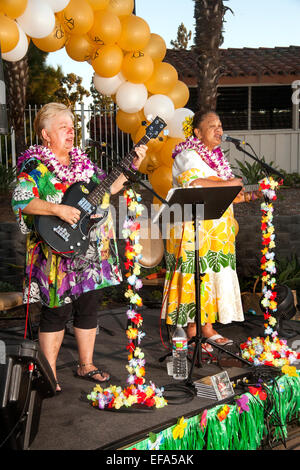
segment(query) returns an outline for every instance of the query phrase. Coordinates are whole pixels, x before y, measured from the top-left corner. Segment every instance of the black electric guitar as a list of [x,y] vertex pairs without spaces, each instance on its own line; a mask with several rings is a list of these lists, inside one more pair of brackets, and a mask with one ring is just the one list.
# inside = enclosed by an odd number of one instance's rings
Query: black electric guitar
[[[84,182],[78,182],[71,185],[64,194],[61,204],[72,206],[80,210],[80,220],[75,224],[71,225],[56,216],[50,216],[42,215],[34,217],[35,228],[40,237],[56,252],[64,257],[71,258],[86,252],[89,244],[89,237],[91,230],[96,224],[105,222],[108,215],[109,209],[108,204],[103,203],[105,195],[109,193],[110,187],[120,174],[128,172],[135,173],[132,169],[131,164],[136,154],[133,148],[122,160],[119,164],[104,181],[90,189],[90,185]],[[158,137],[162,130],[166,127],[166,123],[157,116],[145,130],[145,135],[135,146],[146,144],[150,139]],[[102,203],[101,207],[97,206]]]

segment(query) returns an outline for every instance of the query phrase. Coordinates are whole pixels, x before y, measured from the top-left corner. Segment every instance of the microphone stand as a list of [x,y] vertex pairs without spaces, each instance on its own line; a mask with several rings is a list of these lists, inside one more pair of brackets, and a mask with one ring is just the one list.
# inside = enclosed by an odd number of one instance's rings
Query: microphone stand
[[242,152],[254,160],[259,163],[264,170],[266,175],[276,174],[278,176],[283,179],[284,177],[280,172],[273,168],[265,162],[253,155],[248,152],[243,148],[241,147],[241,143],[235,142],[233,142],[237,149],[238,150]]

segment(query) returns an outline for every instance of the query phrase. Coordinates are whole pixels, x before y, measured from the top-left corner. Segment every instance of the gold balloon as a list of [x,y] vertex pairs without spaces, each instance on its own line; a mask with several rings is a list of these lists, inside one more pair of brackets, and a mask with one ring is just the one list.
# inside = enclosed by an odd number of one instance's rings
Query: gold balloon
[[153,173],[154,170],[160,166],[157,156],[155,152],[151,152],[148,148],[145,158],[143,159],[138,171],[144,174],[149,174]]
[[64,28],[66,32],[73,35],[82,35],[87,33],[91,28],[93,24],[94,20],[94,13],[92,8],[89,3],[85,0],[70,0],[70,2],[67,6],[63,11],[63,22]]
[[158,157],[161,164],[170,167],[172,167],[173,163],[172,153],[176,145],[178,145],[183,140],[180,138],[169,138],[168,136],[168,138],[160,150]]
[[171,64],[164,62],[159,62],[154,65],[154,71],[151,77],[145,84],[145,85],[150,92],[154,94],[166,94],[170,92],[175,85],[178,79],[178,74],[175,68]]
[[0,13],[0,38],[1,52],[4,53],[8,52],[15,48],[18,43],[19,39],[19,31],[16,22],[12,19]]
[[149,79],[152,75],[154,67],[153,62],[151,58],[148,54],[144,53],[139,53],[129,52],[124,57],[121,71],[124,77],[129,81],[136,84],[143,83]]
[[99,76],[108,78],[116,75],[120,72],[122,64],[123,58],[123,53],[119,46],[115,45],[104,45],[99,48],[97,52],[97,57],[93,60],[92,60],[91,64],[95,71]]
[[23,14],[27,6],[28,0],[1,0],[1,11],[8,16],[13,19],[17,18]]
[[166,54],[167,49],[166,44],[164,40],[160,35],[153,33],[151,33],[149,42],[143,50],[143,52],[149,54],[153,61],[154,62],[161,62],[164,58]]
[[56,18],[55,26],[51,34],[43,38],[32,38],[33,43],[41,50],[47,52],[52,52],[56,51],[60,49],[66,44],[67,36],[60,20],[57,16]]
[[102,10],[106,9],[109,4],[110,0],[87,0],[87,1],[90,5],[94,11]]
[[182,108],[186,105],[189,99],[190,94],[187,85],[183,82],[179,80],[178,80],[176,84],[172,90],[166,95],[173,101],[175,108],[175,109]]
[[127,51],[134,51],[142,49],[146,46],[150,38],[150,29],[148,24],[146,21],[139,17],[133,15],[131,16],[127,16],[121,20],[122,28],[121,36],[118,40],[118,45],[123,49]]
[[122,29],[121,24],[119,17],[111,12],[107,11],[96,11],[94,17],[94,22],[92,27],[89,31],[88,34],[92,41],[98,46],[106,44],[113,44],[117,41],[121,34]]
[[142,111],[140,111],[136,113],[127,113],[120,109],[117,111],[116,118],[116,123],[120,130],[126,133],[135,133],[145,119],[144,115]]
[[165,198],[169,190],[171,189],[172,185],[172,170],[171,168],[164,165],[162,165],[153,171],[153,173],[149,174],[149,180],[154,190],[157,194],[163,198]]
[[89,39],[88,35],[76,36],[78,35],[72,35],[68,40],[65,47],[66,51],[70,58],[77,61],[81,62],[88,61],[93,59],[95,54],[95,47]]
[[110,0],[110,1],[107,7],[107,10],[117,15],[118,16],[126,16],[131,14],[133,10],[134,6],[134,0]]

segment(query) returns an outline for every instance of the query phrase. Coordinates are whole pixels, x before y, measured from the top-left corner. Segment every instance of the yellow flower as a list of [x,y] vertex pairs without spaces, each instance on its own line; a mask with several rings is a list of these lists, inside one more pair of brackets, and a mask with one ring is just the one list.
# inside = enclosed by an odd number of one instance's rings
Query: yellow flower
[[283,366],[282,369],[281,369],[283,373],[291,377],[298,377],[297,371],[296,367],[287,365]]
[[185,429],[187,426],[187,422],[185,422],[184,417],[182,417],[177,424],[173,430],[172,435],[173,433],[173,437],[175,440],[179,438],[182,439],[184,435]]

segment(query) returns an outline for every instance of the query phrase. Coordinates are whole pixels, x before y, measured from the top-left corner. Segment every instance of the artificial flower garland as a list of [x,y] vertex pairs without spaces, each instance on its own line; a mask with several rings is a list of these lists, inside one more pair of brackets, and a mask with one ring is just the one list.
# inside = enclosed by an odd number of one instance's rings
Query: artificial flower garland
[[196,136],[191,136],[186,140],[178,144],[175,148],[172,154],[172,158],[174,158],[183,151],[188,150],[192,150],[196,151],[205,163],[212,169],[216,171],[218,177],[224,180],[232,179],[234,176],[231,169],[228,161],[225,157],[220,147],[216,147],[211,152]]
[[287,373],[287,366],[295,362],[300,356],[299,354],[289,348],[286,340],[279,340],[278,333],[274,328],[276,326],[277,320],[274,315],[277,310],[276,276],[275,255],[274,251],[275,245],[275,232],[273,222],[273,201],[277,200],[276,191],[283,181],[277,182],[271,177],[266,177],[260,183],[260,190],[263,194],[265,199],[261,205],[262,217],[261,225],[262,235],[262,246],[263,244],[261,263],[263,290],[263,296],[261,303],[265,310],[264,317],[265,337],[250,338],[244,343],[240,345],[242,352],[242,357],[256,365],[267,365],[282,368],[282,373]]
[[[90,161],[85,153],[79,148],[75,147],[69,152],[70,158],[70,165],[67,166],[60,163],[51,149],[40,145],[31,146],[19,157],[17,165],[18,171],[22,170],[23,163],[32,158],[40,160],[48,169],[52,173],[63,183],[67,183],[72,184],[81,181],[89,182],[96,170],[95,165]],[[105,173],[98,169],[97,172],[98,176],[105,178]]]
[[127,408],[134,406],[139,406],[163,408],[167,403],[163,396],[163,390],[156,387],[154,383],[150,382],[150,386],[145,384],[145,362],[144,354],[140,346],[141,341],[145,334],[141,329],[143,323],[143,319],[137,308],[143,306],[142,299],[138,293],[142,286],[142,282],[138,277],[140,273],[140,268],[139,261],[141,257],[142,247],[139,242],[140,236],[140,225],[136,220],[141,214],[143,210],[140,195],[131,189],[127,189],[124,193],[124,196],[128,209],[133,215],[128,215],[124,223],[122,234],[125,240],[126,274],[128,284],[125,296],[129,301],[129,306],[127,311],[128,325],[126,333],[128,341],[126,349],[128,350],[128,363],[126,367],[129,374],[127,380],[128,386],[124,389],[121,387],[111,386],[104,389],[98,384],[87,398],[92,401],[92,405],[101,409],[110,408],[119,409],[124,406]]

